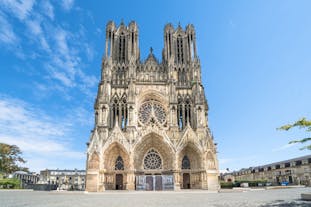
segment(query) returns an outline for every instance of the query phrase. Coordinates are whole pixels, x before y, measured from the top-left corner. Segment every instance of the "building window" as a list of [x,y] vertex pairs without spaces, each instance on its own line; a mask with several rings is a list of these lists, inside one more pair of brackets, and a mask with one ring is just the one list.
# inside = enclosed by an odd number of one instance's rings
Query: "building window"
[[155,101],[151,100],[142,104],[139,110],[139,114],[138,115],[139,120],[142,124],[146,125],[150,123],[155,123],[155,122],[161,125],[164,125],[166,122],[166,114],[165,110],[161,105],[161,104]]
[[300,160],[296,161],[295,165],[296,163],[296,166],[299,166],[303,163],[301,162],[303,161]]
[[177,115],[177,120],[180,131],[181,130],[183,129],[188,125],[192,127],[193,127],[193,125],[191,121],[192,119],[192,115],[191,111],[192,107],[191,102],[191,98],[188,96],[187,96],[184,98],[183,99],[180,95],[178,98]]
[[111,104],[111,122],[110,124],[112,129],[114,127],[117,122],[119,126],[122,130],[126,130],[126,129],[128,122],[128,118],[127,101],[127,97],[124,93],[120,100],[117,94],[115,94]]
[[158,152],[153,149],[152,149],[150,150],[149,150],[147,154],[144,158],[144,169],[154,170],[155,169],[161,169],[162,167],[162,161],[160,156]]
[[285,168],[290,167],[290,163],[285,163]]
[[190,161],[187,155],[186,154],[183,158],[182,163],[182,169],[190,169]]
[[115,163],[115,170],[124,170],[124,164],[123,160],[121,156],[118,156]]

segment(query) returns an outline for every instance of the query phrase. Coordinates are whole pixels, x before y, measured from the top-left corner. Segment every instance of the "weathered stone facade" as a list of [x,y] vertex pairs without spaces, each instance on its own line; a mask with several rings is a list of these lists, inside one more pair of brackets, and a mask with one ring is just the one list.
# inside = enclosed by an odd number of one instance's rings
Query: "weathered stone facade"
[[245,180],[243,181],[265,180],[275,185],[281,184],[283,182],[287,182],[290,184],[311,186],[311,154],[306,156],[300,157],[289,160],[285,160],[280,162],[273,163],[261,166],[246,168],[248,169],[243,169],[231,173],[227,173],[222,176],[225,181],[228,182],[228,178],[230,182]]
[[166,25],[164,29],[164,48],[162,54],[162,62],[158,62],[150,48],[150,53],[145,61],[140,61],[140,55],[137,24],[133,21],[127,26],[123,23],[118,27],[112,22],[108,22],[106,29],[106,37],[105,54],[102,61],[101,80],[98,87],[98,92],[95,105],[95,127],[91,135],[87,151],[86,191],[101,191],[113,189],[144,190],[158,190],[188,188],[194,188],[215,190],[219,188],[218,176],[219,172],[215,145],[208,126],[208,107],[201,79],[201,67],[196,51],[196,39],[193,25],[188,25],[184,31],[179,25],[175,30],[171,24]]
[[41,171],[40,172],[40,179],[38,183],[41,184],[47,184],[56,185],[59,190],[85,190],[85,179],[86,171],[84,170],[79,170],[75,169],[73,170],[69,170],[63,169],[65,170],[55,169],[46,169]]

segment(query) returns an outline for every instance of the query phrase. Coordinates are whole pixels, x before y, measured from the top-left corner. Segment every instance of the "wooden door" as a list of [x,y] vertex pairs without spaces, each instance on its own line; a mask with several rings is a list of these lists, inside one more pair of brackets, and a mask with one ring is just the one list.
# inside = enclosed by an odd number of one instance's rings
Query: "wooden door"
[[183,189],[190,189],[190,174],[188,173],[184,173],[183,176]]
[[150,176],[146,176],[146,190],[149,191],[153,191],[153,177],[151,174]]
[[162,176],[161,175],[157,175],[156,177],[155,175],[155,190],[159,191],[162,190]]
[[123,175],[121,174],[116,174],[116,190],[123,190]]

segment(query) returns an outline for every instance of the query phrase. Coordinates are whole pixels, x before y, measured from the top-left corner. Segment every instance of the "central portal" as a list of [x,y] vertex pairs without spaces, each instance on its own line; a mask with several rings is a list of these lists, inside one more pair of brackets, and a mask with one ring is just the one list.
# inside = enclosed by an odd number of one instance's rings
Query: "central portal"
[[174,182],[173,175],[139,175],[137,176],[136,177],[136,190],[157,191],[166,190],[174,190]]

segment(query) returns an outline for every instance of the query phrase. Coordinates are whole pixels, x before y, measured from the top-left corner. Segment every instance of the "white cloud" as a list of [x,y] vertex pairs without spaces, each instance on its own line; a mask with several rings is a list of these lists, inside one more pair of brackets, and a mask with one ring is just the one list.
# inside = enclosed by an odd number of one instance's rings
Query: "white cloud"
[[0,31],[0,41],[7,44],[12,45],[14,45],[20,41],[14,32],[12,27],[9,22],[8,22],[4,16],[5,15],[0,12],[0,26],[1,24]]
[[290,144],[286,144],[282,146],[272,149],[272,153],[273,152],[283,151],[288,149],[297,145],[297,143],[294,143]]
[[62,0],[62,5],[63,9],[68,11],[71,10],[74,4],[74,0]]
[[[60,158],[69,162],[73,160],[77,163],[81,162],[84,157],[84,152],[74,150],[71,143],[74,142],[70,136],[75,121],[71,118],[65,118],[53,117],[46,114],[24,102],[18,99],[14,99],[3,96],[0,96],[0,141],[9,144],[14,144],[20,147],[21,149],[27,157],[33,157],[37,156],[41,158],[44,157],[47,164],[52,160]],[[27,166],[34,170],[34,168],[31,164],[31,159]],[[81,113],[79,119],[82,119],[85,114]],[[81,108],[76,110],[81,111]],[[40,166],[43,168],[46,166]]]
[[27,25],[30,32],[34,35],[41,35],[42,33],[42,29],[39,21],[37,20],[30,20],[26,22],[26,26]]
[[[0,3],[0,43],[4,42],[10,51],[12,51],[18,57],[24,60],[28,58],[40,62],[45,70],[42,76],[47,75],[50,80],[49,87],[56,88],[67,88],[71,89],[77,87],[83,93],[88,96],[92,95],[90,88],[94,87],[98,82],[96,77],[91,75],[86,74],[83,70],[84,65],[81,60],[84,56],[89,60],[93,59],[95,52],[91,46],[86,42],[85,29],[82,24],[77,32],[72,32],[65,23],[61,25],[54,21],[54,8],[49,1],[44,1],[35,6],[35,1],[27,1],[23,2],[6,0]],[[14,16],[25,26],[26,32],[19,28],[18,33],[14,33],[13,28],[10,24],[8,17],[5,15]],[[67,11],[73,7],[74,1],[62,1],[63,6]],[[31,47],[31,50],[23,49]],[[7,46],[11,45],[11,49]],[[65,92],[65,90],[60,91]]]
[[46,1],[43,1],[42,5],[44,12],[42,12],[52,20],[54,20],[54,9],[50,2],[48,0],[44,0]]
[[35,2],[34,0],[26,0],[22,1],[16,0],[3,0],[0,2],[0,6],[3,7],[8,10],[16,16],[19,20],[23,20],[27,18],[30,14],[32,10],[33,6]]

